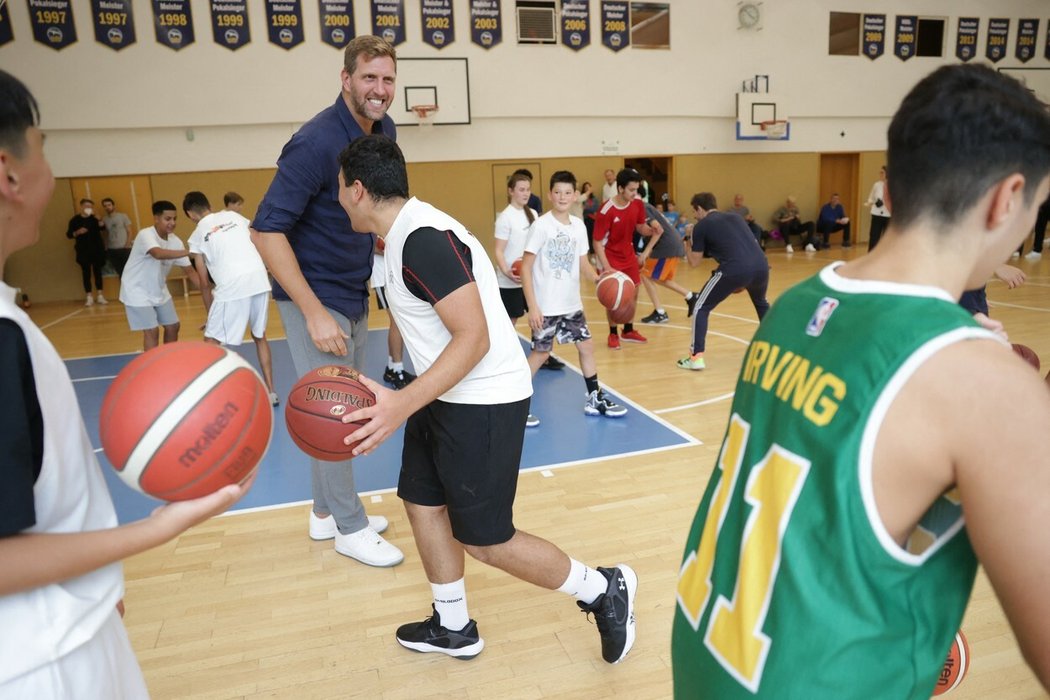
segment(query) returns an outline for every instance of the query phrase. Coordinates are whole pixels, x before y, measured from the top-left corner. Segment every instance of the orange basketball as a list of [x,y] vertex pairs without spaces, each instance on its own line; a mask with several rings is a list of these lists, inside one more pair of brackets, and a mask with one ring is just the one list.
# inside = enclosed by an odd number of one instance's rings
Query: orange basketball
[[511,264],[510,269],[513,275],[520,277],[522,265],[522,258],[519,258]]
[[137,357],[117,375],[103,399],[100,418],[100,435],[104,452],[122,480],[134,489],[163,500],[174,501],[203,497],[226,485],[244,482],[254,471],[267,450],[272,432],[273,417],[267,389],[252,367],[238,355],[218,345],[201,342],[176,342],[157,347]]
[[1015,343],[1011,345],[1014,352],[1031,365],[1038,371],[1041,366],[1040,359],[1033,349],[1027,346]]
[[299,380],[290,392],[285,411],[286,424],[290,435],[297,446],[312,457],[327,461],[337,461],[351,458],[353,450],[359,443],[344,444],[344,438],[355,431],[364,422],[342,423],[342,417],[356,410],[374,405],[377,397],[359,380],[359,373],[350,367],[334,365],[328,365],[310,371]]
[[381,237],[377,236],[376,240],[375,249],[376,254],[384,254],[385,250],[385,239]]
[[970,659],[970,654],[965,635],[959,630],[950,648],[941,672],[937,680],[933,694],[935,696],[945,694],[959,686],[967,672]]

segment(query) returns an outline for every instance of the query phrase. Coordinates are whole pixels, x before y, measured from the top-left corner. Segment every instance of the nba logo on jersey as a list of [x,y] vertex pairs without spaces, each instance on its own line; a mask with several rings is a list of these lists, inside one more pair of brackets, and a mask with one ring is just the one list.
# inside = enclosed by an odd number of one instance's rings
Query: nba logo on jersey
[[824,297],[819,303],[813,315],[807,324],[806,329],[807,335],[814,337],[819,337],[823,331],[832,314],[839,305],[839,300],[829,297]]

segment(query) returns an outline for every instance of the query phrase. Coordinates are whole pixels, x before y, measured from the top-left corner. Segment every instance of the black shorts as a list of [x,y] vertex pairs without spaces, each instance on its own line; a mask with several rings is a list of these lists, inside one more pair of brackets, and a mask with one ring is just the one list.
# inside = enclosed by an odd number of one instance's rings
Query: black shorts
[[407,502],[422,506],[446,506],[454,538],[466,545],[487,546],[504,543],[514,536],[513,509],[529,398],[514,403],[489,405],[461,404],[435,401],[413,414],[406,423],[398,496]]
[[500,291],[501,298],[509,316],[513,319],[519,318],[525,315],[527,308],[525,301],[524,293],[522,288],[502,288],[501,286]]

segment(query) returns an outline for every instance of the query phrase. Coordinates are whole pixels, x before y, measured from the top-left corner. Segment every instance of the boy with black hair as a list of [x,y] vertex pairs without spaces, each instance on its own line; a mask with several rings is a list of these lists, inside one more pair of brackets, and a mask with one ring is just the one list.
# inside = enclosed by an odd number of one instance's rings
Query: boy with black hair
[[[0,472],[4,485],[0,492],[0,618],[5,628],[0,640],[0,698],[60,698],[86,696],[105,698],[141,698],[149,695],[121,619],[124,588],[120,560],[168,541],[189,528],[232,506],[251,485],[232,485],[204,498],[164,505],[143,520],[120,526],[78,407],[78,401],[64,363],[46,337],[14,303],[15,290],[0,281],[0,394],[4,402],[4,420],[0,435]],[[36,243],[42,218],[54,187],[54,178],[44,155],[36,102],[22,82],[0,70],[0,271],[7,257]]]
[[1029,233],[1038,207],[1050,191],[1050,111],[1023,84],[984,65],[943,66],[919,82],[906,97],[889,125],[886,203],[893,203],[891,226],[872,253],[847,263],[835,263],[783,294],[762,321],[745,355],[722,451],[690,532],[679,578],[672,644],[675,695],[684,698],[756,698],[930,698],[964,613],[980,559],[1033,671],[1050,688],[1050,598],[1045,594],[1050,565],[1050,502],[1050,394],[1040,376],[956,303],[963,290],[981,285]]

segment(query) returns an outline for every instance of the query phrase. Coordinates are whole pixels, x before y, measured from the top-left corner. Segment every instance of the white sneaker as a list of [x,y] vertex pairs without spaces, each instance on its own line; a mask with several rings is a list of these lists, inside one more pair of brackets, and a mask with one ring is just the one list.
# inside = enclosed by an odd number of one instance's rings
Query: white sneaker
[[816,252],[816,249],[813,244],[807,244],[805,247],[805,252]]
[[793,253],[794,251],[793,247],[791,244],[787,244],[785,248],[785,252],[789,254]]
[[[317,517],[311,509],[309,523],[309,535],[311,539],[319,541],[333,539],[337,533],[337,527],[333,516],[329,515],[324,518]],[[387,530],[389,524],[387,518],[383,516],[376,516],[368,515],[368,526],[372,528],[376,533],[381,533]]]
[[87,294],[86,297],[85,306],[88,307],[92,306],[94,304],[94,300],[91,294]]
[[96,300],[98,304],[103,305],[107,305],[108,303],[107,299],[106,299],[102,293],[103,292],[98,292]]
[[270,400],[272,406],[278,406],[280,403],[280,399],[279,395],[275,392],[270,392],[269,396]]
[[335,532],[335,550],[342,555],[355,559],[369,566],[382,567],[391,567],[403,562],[404,556],[400,549],[386,541],[371,527],[367,527],[357,532],[345,535]]
[[1020,253],[1018,251],[1014,251],[1010,257],[1015,259],[1020,257]]
[[1025,258],[1030,261],[1037,261],[1041,259],[1041,252],[1033,250],[1026,255]]

